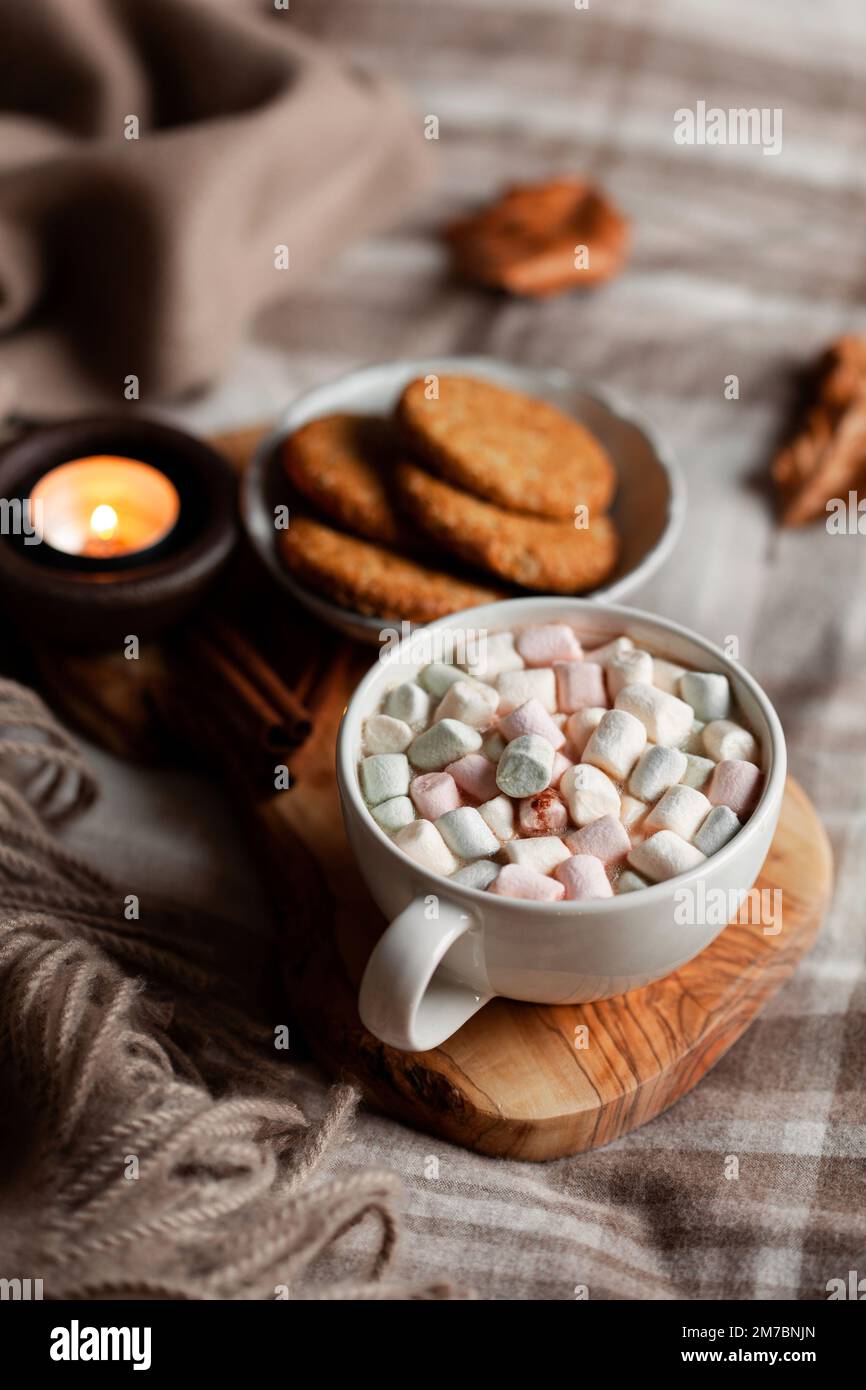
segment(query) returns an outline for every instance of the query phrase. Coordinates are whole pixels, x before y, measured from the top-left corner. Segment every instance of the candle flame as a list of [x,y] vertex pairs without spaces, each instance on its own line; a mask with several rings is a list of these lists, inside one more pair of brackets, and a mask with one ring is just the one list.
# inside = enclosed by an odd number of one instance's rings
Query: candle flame
[[107,504],[100,504],[94,510],[90,519],[90,525],[93,532],[102,540],[111,540],[118,526],[118,517],[114,508]]

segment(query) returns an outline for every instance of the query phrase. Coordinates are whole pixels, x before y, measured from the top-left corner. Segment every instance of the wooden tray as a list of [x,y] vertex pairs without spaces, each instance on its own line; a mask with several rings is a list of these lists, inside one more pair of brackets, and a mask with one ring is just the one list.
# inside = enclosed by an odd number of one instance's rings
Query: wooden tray
[[[370,662],[370,653],[290,612],[284,595],[243,604],[243,635],[264,618],[270,664],[303,702],[313,721],[313,733],[286,756],[292,784],[288,791],[274,792],[273,769],[281,754],[224,718],[220,705],[211,705],[187,640],[151,648],[138,663],[112,657],[51,659],[42,670],[55,704],[114,751],[151,757],[167,736],[195,744],[210,769],[221,768],[243,813],[252,846],[270,879],[277,913],[283,978],[290,1009],[313,1054],[330,1073],[355,1079],[373,1105],[404,1122],[486,1154],[542,1160],[598,1147],[655,1117],[692,1088],[735,1041],[790,975],[815,938],[832,885],[832,860],[824,829],[804,791],[789,779],[775,842],[756,886],[783,891],[784,929],[777,935],[765,935],[760,925],[732,923],[702,955],[672,976],[628,995],[590,1005],[554,1008],[494,999],[442,1047],[423,1054],[399,1053],[368,1034],[357,1015],[357,990],[367,957],[385,923],[363,885],[343,830],[334,773],[334,742],[346,700]],[[586,1025],[589,1046],[576,1046]]]

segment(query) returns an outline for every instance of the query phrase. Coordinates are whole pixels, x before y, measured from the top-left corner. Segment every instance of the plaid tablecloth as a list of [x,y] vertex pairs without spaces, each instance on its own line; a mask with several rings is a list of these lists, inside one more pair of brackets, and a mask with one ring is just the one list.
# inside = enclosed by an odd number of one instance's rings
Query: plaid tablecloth
[[[866,332],[866,163],[863,158],[866,10],[855,0],[756,5],[750,0],[595,0],[584,11],[557,0],[292,0],[291,21],[375,69],[396,73],[412,90],[420,117],[438,115],[440,186],[408,222],[387,237],[360,245],[262,321],[220,391],[175,415],[193,427],[210,429],[269,417],[300,389],[363,361],[423,352],[484,351],[612,383],[641,406],[678,452],[690,487],[689,520],[679,550],[638,601],[719,641],[736,634],[742,658],[776,701],[789,738],[791,769],[816,801],[833,841],[838,879],[834,903],[816,947],[789,984],[695,1091],[665,1115],[604,1150],[540,1166],[480,1158],[364,1112],[338,1163],[388,1165],[404,1177],[409,1196],[402,1273],[421,1278],[443,1270],[488,1298],[571,1299],[582,1284],[593,1298],[826,1298],[827,1280],[866,1273],[864,1210],[866,1003],[866,536],[777,531],[765,490],[768,458],[790,405],[792,376],[841,330]],[[566,170],[597,177],[634,220],[634,251],[626,273],[596,294],[535,304],[504,301],[449,284],[435,228],[503,184]],[[264,912],[229,818],[187,780],[134,773],[101,757],[109,794],[78,837],[114,865],[146,863],[167,887],[251,919]],[[776,158],[753,146],[677,146],[672,113],[701,100],[709,106],[782,108],[784,145]],[[363,1229],[346,1238],[340,1260],[355,1268],[366,1239]],[[309,1068],[309,1105],[315,1109],[323,1081]],[[739,377],[739,399],[725,399],[725,378]],[[724,1176],[730,1155],[739,1159],[739,1179]]]

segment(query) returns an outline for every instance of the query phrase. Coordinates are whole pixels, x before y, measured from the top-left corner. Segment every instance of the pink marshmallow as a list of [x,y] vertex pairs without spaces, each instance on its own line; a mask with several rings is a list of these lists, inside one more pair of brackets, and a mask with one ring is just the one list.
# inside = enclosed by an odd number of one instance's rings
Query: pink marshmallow
[[559,710],[571,713],[582,708],[594,706],[609,707],[609,701],[605,682],[603,667],[590,661],[574,661],[562,662],[556,661],[554,665],[557,687],[557,702]]
[[565,887],[565,895],[568,900],[579,900],[613,897],[613,890],[601,860],[589,854],[578,854],[556,866],[555,875]]
[[501,870],[487,891],[503,896],[539,901],[559,901],[565,896],[564,885],[531,869],[508,863]]
[[455,779],[446,772],[431,772],[413,778],[409,785],[409,793],[420,818],[434,822],[441,816],[463,804]]
[[727,805],[741,821],[747,818],[755,808],[762,786],[763,774],[754,763],[737,759],[719,761],[715,768],[706,794],[712,805]]
[[620,861],[630,852],[631,842],[628,832],[619,820],[611,815],[605,815],[566,837],[566,844],[575,856],[593,856],[606,865]]
[[558,750],[555,754],[551,776],[550,786],[554,788],[558,787],[561,779],[567,769],[574,765],[573,761]]
[[565,623],[549,623],[529,627],[520,632],[515,642],[516,650],[528,667],[548,667],[557,661],[571,661],[581,659],[583,653],[581,645],[573,629]]
[[532,697],[499,720],[498,730],[506,740],[510,741],[522,735],[536,734],[546,739],[556,749],[561,748],[567,740],[564,733],[538,699]]
[[567,807],[553,789],[549,787],[534,795],[521,799],[518,804],[518,818],[520,834],[527,836],[559,836],[567,827],[569,818]]
[[444,772],[453,778],[460,790],[478,802],[486,802],[500,795],[496,780],[496,764],[480,753],[469,753],[447,766]]

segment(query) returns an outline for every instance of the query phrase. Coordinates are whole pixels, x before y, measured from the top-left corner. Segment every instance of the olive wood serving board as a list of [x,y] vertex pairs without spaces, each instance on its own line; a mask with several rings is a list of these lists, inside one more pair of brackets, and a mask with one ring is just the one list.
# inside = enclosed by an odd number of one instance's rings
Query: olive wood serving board
[[[208,768],[222,770],[273,890],[282,976],[291,1014],[313,1055],[331,1075],[355,1079],[371,1104],[400,1121],[486,1154],[533,1160],[556,1158],[606,1144],[658,1115],[691,1089],[735,1042],[790,975],[814,941],[832,885],[832,861],[826,834],[805,792],[789,778],[776,836],[756,887],[783,890],[783,929],[767,935],[760,924],[732,922],[700,956],[673,975],[627,995],[582,1006],[545,1006],[495,999],[445,1044],[427,1053],[399,1053],[365,1031],[357,1012],[358,985],[368,956],[385,923],[363,884],[343,830],[335,778],[333,745],[348,696],[371,661],[371,652],[317,626],[271,588],[243,602],[234,620],[246,640],[253,641],[257,623],[269,633],[268,666],[310,717],[313,732],[283,754],[273,727],[261,742],[257,705],[255,750],[224,706],[209,703],[210,685],[183,640],[161,643],[131,663],[115,655],[56,659],[42,670],[52,699],[91,734],[118,752],[150,758],[167,734],[197,747]],[[257,432],[220,443],[240,466]],[[290,789],[274,791],[273,766],[282,756],[290,770]],[[210,601],[224,621],[224,596]]]

